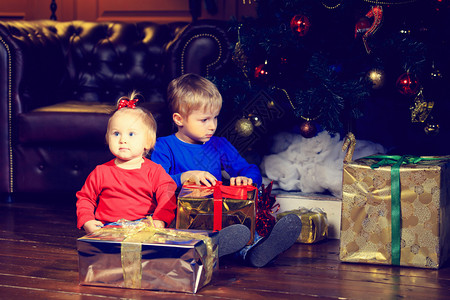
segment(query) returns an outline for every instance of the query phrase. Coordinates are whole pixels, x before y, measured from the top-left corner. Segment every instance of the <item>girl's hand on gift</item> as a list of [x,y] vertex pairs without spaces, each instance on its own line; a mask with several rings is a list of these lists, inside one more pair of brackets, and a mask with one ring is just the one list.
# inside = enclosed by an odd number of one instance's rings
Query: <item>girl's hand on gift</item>
[[230,185],[233,186],[235,185],[238,186],[252,185],[253,182],[251,178],[246,177],[242,176],[237,176],[239,177],[234,177],[230,178]]
[[89,220],[91,221],[87,221],[83,226],[83,227],[87,234],[93,233],[95,231],[103,227],[103,223],[97,220]]
[[186,181],[188,183],[192,183],[197,185],[201,185],[202,184],[209,187],[215,185],[217,180],[212,174],[206,171],[188,171],[181,174],[180,180],[183,185]]
[[160,220],[153,220],[154,227],[157,228],[165,228],[165,222]]

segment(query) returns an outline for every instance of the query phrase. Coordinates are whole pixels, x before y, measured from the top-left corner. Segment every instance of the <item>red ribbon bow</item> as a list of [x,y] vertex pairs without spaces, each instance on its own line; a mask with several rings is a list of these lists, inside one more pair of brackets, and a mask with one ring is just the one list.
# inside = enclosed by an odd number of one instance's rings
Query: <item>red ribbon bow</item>
[[118,104],[118,106],[117,110],[121,110],[119,109],[126,107],[131,108],[135,108],[136,106],[136,102],[138,102],[138,99],[129,100],[125,99],[121,99]]
[[248,199],[248,192],[254,190],[258,189],[254,186],[250,185],[244,186],[224,186],[221,181],[216,181],[215,186],[208,187],[199,185],[187,184],[183,185],[183,187],[193,189],[213,190],[214,208],[214,219],[213,230],[217,231],[222,229],[222,214],[223,198],[228,198],[244,200]]

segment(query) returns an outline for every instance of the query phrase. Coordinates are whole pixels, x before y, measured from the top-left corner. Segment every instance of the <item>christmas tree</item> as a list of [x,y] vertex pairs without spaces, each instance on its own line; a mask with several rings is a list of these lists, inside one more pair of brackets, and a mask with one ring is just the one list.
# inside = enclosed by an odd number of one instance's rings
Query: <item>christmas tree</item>
[[[222,117],[222,132],[245,138],[246,142],[239,150],[244,151],[251,146],[261,149],[267,136],[278,131],[298,129],[304,137],[312,137],[320,130],[344,134],[351,131],[358,137],[381,143],[402,154],[439,155],[450,153],[449,148],[444,148],[442,143],[450,137],[449,130],[450,95],[445,85],[450,69],[449,0],[443,0],[279,0],[261,0],[257,3],[257,17],[231,21],[229,31],[234,42],[233,68],[211,78],[220,89],[225,99]],[[258,127],[265,129],[256,137],[252,137]],[[226,121],[232,116],[236,116],[232,123]]]

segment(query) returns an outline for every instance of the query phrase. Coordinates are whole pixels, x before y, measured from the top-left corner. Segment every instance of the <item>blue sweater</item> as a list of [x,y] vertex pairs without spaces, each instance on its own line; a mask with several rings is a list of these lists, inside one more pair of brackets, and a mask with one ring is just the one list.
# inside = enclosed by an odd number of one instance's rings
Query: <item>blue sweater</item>
[[151,156],[152,161],[161,165],[177,184],[179,188],[181,185],[180,177],[183,172],[194,170],[208,171],[218,180],[222,180],[221,172],[222,168],[232,177],[243,176],[250,178],[260,187],[262,180],[260,170],[256,165],[250,164],[243,158],[240,155],[234,146],[223,137],[217,137],[213,136],[209,141],[204,144],[192,144],[186,143],[180,140],[173,134],[169,136],[158,138],[153,152]]

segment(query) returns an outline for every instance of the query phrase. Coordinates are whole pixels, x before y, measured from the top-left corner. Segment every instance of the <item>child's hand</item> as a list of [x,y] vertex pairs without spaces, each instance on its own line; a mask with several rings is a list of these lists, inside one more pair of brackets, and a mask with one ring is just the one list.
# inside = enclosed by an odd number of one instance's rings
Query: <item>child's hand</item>
[[165,228],[165,222],[160,220],[153,220],[153,224],[155,228]]
[[103,227],[103,223],[97,220],[89,220],[91,221],[87,221],[83,226],[83,227],[87,234],[93,233],[95,231]]
[[189,171],[182,173],[182,174],[180,178],[181,183],[183,184],[187,182],[193,183],[197,185],[201,185],[202,184],[209,187],[215,185],[217,180],[212,174],[206,171]]
[[230,185],[234,186],[235,185],[239,186],[244,185],[251,185],[253,182],[251,178],[246,177],[242,176],[237,176],[239,177],[234,177],[230,178]]

